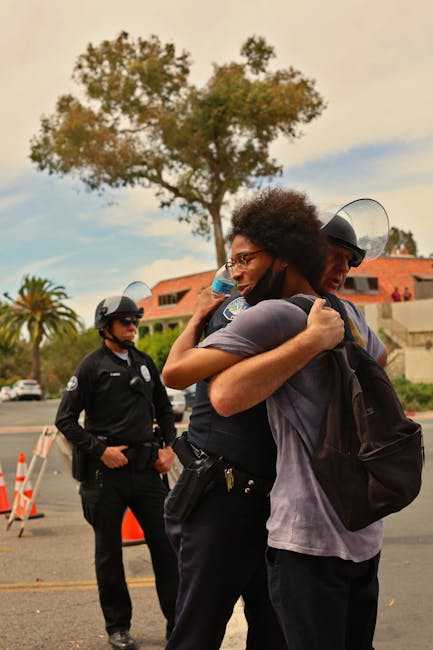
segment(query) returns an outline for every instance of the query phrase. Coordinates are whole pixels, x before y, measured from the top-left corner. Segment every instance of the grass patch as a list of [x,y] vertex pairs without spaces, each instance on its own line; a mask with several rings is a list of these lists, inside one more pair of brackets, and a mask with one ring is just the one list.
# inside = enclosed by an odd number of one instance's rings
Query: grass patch
[[419,383],[413,383],[402,377],[393,380],[393,384],[405,410],[424,411],[433,410],[433,384]]

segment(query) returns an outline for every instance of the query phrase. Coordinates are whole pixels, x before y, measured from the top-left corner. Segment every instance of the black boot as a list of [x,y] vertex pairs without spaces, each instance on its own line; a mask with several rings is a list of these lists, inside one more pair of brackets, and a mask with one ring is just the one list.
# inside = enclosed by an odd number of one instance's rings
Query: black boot
[[111,645],[119,650],[135,650],[137,647],[128,630],[123,631],[116,631],[109,635],[109,641]]

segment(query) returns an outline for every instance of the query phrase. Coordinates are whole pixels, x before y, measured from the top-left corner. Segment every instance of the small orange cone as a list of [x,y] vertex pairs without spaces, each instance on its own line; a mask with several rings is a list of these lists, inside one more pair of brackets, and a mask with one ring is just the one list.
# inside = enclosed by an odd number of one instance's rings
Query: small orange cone
[[11,507],[8,498],[7,490],[5,484],[3,470],[0,461],[0,514],[6,514],[11,512]]
[[137,545],[145,543],[145,538],[144,533],[141,527],[136,518],[130,509],[128,508],[125,513],[122,524],[121,534],[122,536],[122,546],[128,546]]
[[[20,451],[18,458],[17,470],[15,483],[14,496],[14,502],[18,495],[22,485],[25,481],[27,472],[26,458],[24,453]],[[16,519],[22,519],[25,511],[26,499],[23,499],[21,494],[16,509]],[[27,497],[27,500],[31,500],[33,492],[31,481],[29,480],[25,484],[25,489],[23,493],[24,497]],[[38,513],[34,502],[31,511],[27,519],[41,518],[45,516],[43,513]]]

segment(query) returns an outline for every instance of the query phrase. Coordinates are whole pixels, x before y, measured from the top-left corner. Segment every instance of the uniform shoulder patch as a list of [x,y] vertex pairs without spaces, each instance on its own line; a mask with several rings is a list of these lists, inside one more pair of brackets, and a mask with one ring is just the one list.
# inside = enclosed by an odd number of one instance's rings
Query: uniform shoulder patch
[[143,364],[140,368],[140,371],[143,377],[146,382],[150,382],[151,381],[151,377],[150,372],[147,366]]
[[66,391],[68,391],[68,392],[76,390],[78,386],[78,379],[76,376],[72,376],[69,380],[66,386]]
[[249,308],[249,306],[245,299],[241,295],[233,300],[228,304],[224,310],[223,315],[227,320],[232,321],[240,312],[244,311]]

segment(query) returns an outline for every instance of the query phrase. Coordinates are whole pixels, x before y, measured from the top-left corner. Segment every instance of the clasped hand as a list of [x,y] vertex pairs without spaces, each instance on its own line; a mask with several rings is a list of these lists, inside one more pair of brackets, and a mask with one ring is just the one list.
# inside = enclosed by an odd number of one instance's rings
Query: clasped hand
[[344,323],[339,313],[328,307],[324,299],[316,299],[309,314],[307,324],[308,329],[316,334],[322,350],[328,350],[332,349],[340,343],[344,337]]

